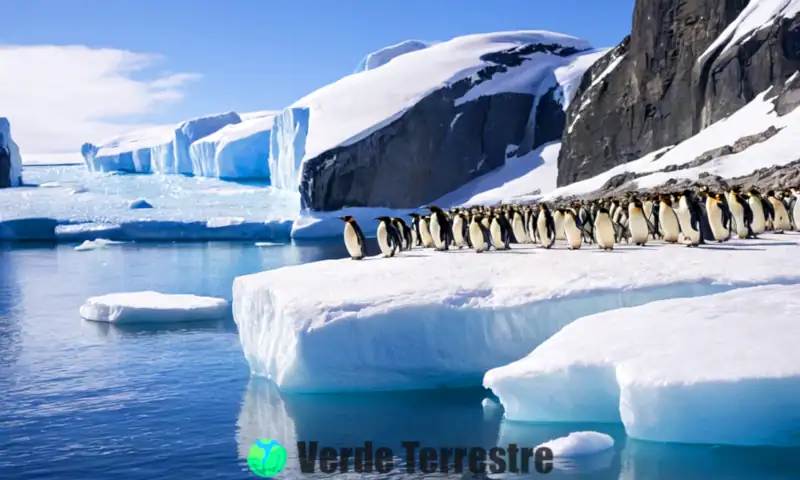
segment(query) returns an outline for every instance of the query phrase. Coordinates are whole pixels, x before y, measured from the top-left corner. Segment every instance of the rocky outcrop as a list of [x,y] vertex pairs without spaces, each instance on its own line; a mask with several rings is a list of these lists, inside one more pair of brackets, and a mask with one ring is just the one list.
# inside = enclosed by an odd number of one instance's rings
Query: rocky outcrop
[[578,50],[557,45],[535,44],[485,55],[482,60],[490,63],[473,75],[432,92],[391,123],[354,143],[332,149],[304,162],[300,180],[301,206],[317,211],[328,211],[361,206],[400,208],[415,208],[454,190],[477,177],[503,165],[508,155],[521,155],[543,144],[560,138],[566,121],[563,108],[556,98],[556,77],[540,80],[554,85],[539,98],[532,94],[490,91],[469,101],[460,100],[472,90],[527,61],[525,57],[538,52],[565,57],[575,54]]
[[[748,0],[636,0],[631,35],[585,74],[581,87],[567,113],[567,124],[571,126],[565,131],[559,161],[557,182],[559,186],[585,179],[664,147],[676,144],[690,137],[709,125],[733,113],[770,87],[783,88],[785,83],[800,67],[800,15],[790,18],[779,17],[765,27],[742,36],[740,43],[714,42],[748,5]],[[800,103],[798,88],[788,88],[783,94],[778,113],[790,111]],[[620,59],[614,69],[603,74],[615,57]],[[591,79],[603,76],[598,82]]]

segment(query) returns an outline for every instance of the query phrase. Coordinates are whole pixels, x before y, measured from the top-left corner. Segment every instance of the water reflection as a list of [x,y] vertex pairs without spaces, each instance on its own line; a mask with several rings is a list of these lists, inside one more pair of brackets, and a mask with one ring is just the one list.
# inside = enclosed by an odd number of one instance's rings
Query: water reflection
[[0,368],[16,362],[21,351],[21,329],[18,317],[15,313],[21,300],[22,292],[16,278],[16,266],[10,252],[4,247],[0,245]]

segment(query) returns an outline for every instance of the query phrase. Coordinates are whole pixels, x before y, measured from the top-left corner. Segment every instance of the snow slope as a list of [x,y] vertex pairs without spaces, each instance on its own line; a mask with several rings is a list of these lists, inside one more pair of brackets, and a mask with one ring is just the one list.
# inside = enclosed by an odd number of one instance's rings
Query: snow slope
[[546,251],[530,246],[479,255],[470,250],[439,252],[417,250],[389,259],[373,257],[358,262],[348,259],[319,262],[238,277],[233,285],[233,310],[244,354],[254,374],[271,378],[283,390],[302,392],[384,390],[479,385],[485,371],[518,360],[574,319],[594,313],[671,297],[687,297],[724,291],[735,286],[782,282],[800,282],[800,257],[796,253],[800,237],[785,235],[696,249],[664,244],[641,249],[623,246],[608,254],[592,248],[571,251],[561,248]]
[[[738,290],[701,298],[660,301],[637,307],[611,311],[578,319],[541,345],[525,358],[487,373],[483,382],[502,400],[508,420],[555,421],[623,422],[629,437],[664,442],[751,445],[798,445],[800,426],[800,354],[795,344],[800,332],[800,285],[772,285]],[[787,262],[796,255],[787,253]]]
[[143,130],[131,132],[102,142],[98,145],[84,144],[81,151],[87,166],[92,171],[101,172],[120,171],[142,173],[179,174],[196,174],[189,153],[191,143],[215,132],[227,125],[240,123],[241,119],[234,111],[223,114],[196,118],[173,125],[158,126]]
[[750,0],[750,2],[738,16],[717,38],[698,59],[697,62],[702,64],[712,55],[716,52],[723,53],[729,49],[748,40],[759,30],[771,26],[779,18],[792,18],[800,12],[800,0]]
[[10,176],[10,184],[12,187],[16,187],[20,185],[20,181],[22,177],[22,160],[19,147],[14,141],[11,132],[10,121],[4,117],[0,117],[0,134],[3,137],[3,141],[0,147],[8,149],[10,156],[11,166],[9,174]]
[[[272,183],[283,188],[296,189],[304,160],[313,158],[334,147],[352,144],[400,117],[403,113],[433,91],[468,77],[491,63],[481,59],[483,55],[535,43],[560,45],[584,50],[590,47],[585,41],[569,36],[543,31],[518,31],[463,36],[398,56],[380,67],[345,77],[310,94],[294,103],[276,119],[270,161],[273,177],[285,177]],[[537,58],[547,58],[552,61],[551,68],[566,65],[570,60],[552,55],[534,54]],[[520,86],[512,82],[506,84],[512,87]],[[281,175],[273,174],[280,169]],[[508,77],[500,75],[497,80]],[[482,84],[480,88],[491,88]]]
[[397,44],[385,47],[369,54],[364,57],[356,68],[354,73],[357,73],[368,70],[372,70],[386,64],[393,59],[401,55],[412,52],[424,49],[428,47],[430,43],[417,40],[407,40]]
[[249,118],[239,123],[228,125],[215,132],[192,143],[189,150],[189,155],[192,162],[192,171],[195,175],[228,179],[269,179],[269,153],[271,141],[271,133],[274,123],[274,117],[265,114]]

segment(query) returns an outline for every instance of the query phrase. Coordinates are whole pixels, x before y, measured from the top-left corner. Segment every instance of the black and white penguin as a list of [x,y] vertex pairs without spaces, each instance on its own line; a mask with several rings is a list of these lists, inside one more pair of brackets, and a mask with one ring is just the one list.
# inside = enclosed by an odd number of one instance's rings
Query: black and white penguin
[[422,242],[424,248],[435,248],[435,243],[433,237],[430,230],[430,223],[431,217],[426,215],[420,215],[419,229]]
[[549,208],[546,204],[542,204],[537,218],[536,227],[536,233],[543,248],[548,249],[552,247],[555,242],[556,236],[555,225],[554,220]]
[[407,215],[411,217],[412,243],[414,247],[423,247],[422,240],[420,230],[420,220],[421,216],[417,213],[411,213]]
[[475,213],[471,219],[468,228],[468,234],[471,243],[477,254],[488,251],[491,245],[489,230],[482,224],[483,216],[479,213]]
[[490,221],[490,231],[492,242],[496,250],[505,250],[510,248],[511,233],[506,222],[504,220],[504,214],[501,209],[492,214]]
[[578,211],[578,220],[581,227],[581,231],[584,242],[589,243],[593,243],[593,220],[590,209],[586,204],[580,204]]
[[345,246],[349,254],[353,260],[362,260],[366,255],[366,241],[362,231],[352,216],[338,217],[345,222],[344,232],[343,233]]
[[400,248],[401,240],[400,236],[390,217],[386,216],[376,217],[379,222],[376,234],[380,250],[384,257],[391,257],[395,255],[396,251]]
[[439,251],[447,251],[452,241],[452,228],[445,212],[440,208],[436,206],[428,206],[424,208],[431,210],[430,233],[434,243],[435,249]]
[[751,238],[755,236],[752,230],[752,211],[747,201],[740,192],[738,186],[733,186],[728,192],[727,197],[727,201],[731,214],[736,232],[736,236],[740,239]]
[[558,240],[566,240],[563,225],[564,218],[563,209],[558,208],[551,212],[553,218],[554,226],[556,234],[555,239]]
[[753,218],[751,226],[752,232],[757,235],[765,232],[767,227],[767,213],[764,208],[763,199],[759,193],[755,189],[751,189],[748,193],[747,202],[752,212],[752,218]]
[[574,250],[580,249],[583,241],[583,236],[584,232],[579,219],[576,215],[574,211],[570,209],[567,209],[562,212],[563,216],[563,227],[567,243],[569,249]]
[[672,206],[672,200],[669,195],[662,195],[659,202],[658,213],[660,232],[665,242],[672,243],[677,243],[680,235],[680,223],[677,214]]
[[529,207],[527,219],[526,224],[526,231],[531,242],[533,244],[539,243],[537,227],[537,221],[539,213],[538,207]]
[[411,250],[413,247],[413,240],[412,231],[410,227],[406,224],[404,220],[398,217],[391,218],[391,220],[399,236],[401,241],[400,246],[400,251]]
[[465,216],[459,212],[453,214],[452,221],[453,245],[459,249],[461,249],[468,246],[468,223]]
[[633,198],[628,205],[628,218],[631,241],[637,245],[641,246],[645,245],[650,234],[650,230],[643,206],[640,200]]
[[609,211],[609,210],[604,207],[598,207],[596,213],[594,223],[595,241],[598,245],[598,247],[604,250],[613,250],[615,241],[615,231]]
[[800,199],[800,187],[792,188],[792,197],[790,200],[790,205],[788,209],[792,218],[793,227],[795,231],[800,231],[800,201],[797,200]]
[[517,243],[531,243],[525,227],[525,218],[522,211],[518,208],[512,208],[512,217],[511,222],[512,226],[512,230]]
[[704,243],[703,232],[701,225],[702,212],[697,207],[696,199],[693,196],[691,191],[685,191],[678,198],[678,207],[677,212],[680,226],[686,245],[692,247],[696,247]]
[[772,218],[773,229],[775,233],[783,233],[788,230],[792,230],[792,227],[788,212],[783,202],[777,198],[774,191],[769,191],[767,194],[767,200],[769,203],[773,213],[773,220]]
[[718,242],[722,242],[729,238],[729,229],[730,213],[726,211],[728,206],[722,202],[723,197],[718,193],[707,193],[705,204],[708,220],[713,237]]

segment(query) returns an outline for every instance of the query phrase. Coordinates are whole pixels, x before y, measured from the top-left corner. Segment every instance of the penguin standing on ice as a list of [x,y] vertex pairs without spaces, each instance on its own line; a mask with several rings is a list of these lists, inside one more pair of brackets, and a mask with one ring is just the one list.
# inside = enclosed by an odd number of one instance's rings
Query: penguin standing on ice
[[460,249],[469,246],[469,232],[468,234],[469,223],[466,217],[463,213],[457,212],[453,216],[452,222],[453,244]]
[[705,243],[704,238],[704,230],[702,224],[704,215],[691,191],[687,190],[679,196],[678,215],[681,230],[684,236],[687,246],[691,247],[695,247]]
[[504,220],[504,213],[501,211],[497,211],[492,216],[490,222],[490,231],[492,242],[496,250],[505,250],[510,248],[510,232],[507,224]]
[[738,186],[733,186],[728,193],[728,205],[735,224],[737,237],[740,239],[751,238],[756,238],[752,228],[753,214],[748,201],[744,197],[740,192]]
[[790,201],[790,205],[789,210],[791,213],[794,230],[800,231],[800,201],[797,199],[800,198],[800,187],[792,189],[792,198]]
[[401,240],[400,251],[413,249],[413,237],[411,228],[407,225],[403,219],[398,217],[395,217],[391,219],[394,226]]
[[380,222],[377,228],[377,238],[380,249],[384,257],[393,257],[400,246],[401,239],[390,217],[384,216],[375,218]]
[[435,245],[433,238],[430,232],[430,220],[428,216],[418,215],[420,214],[413,214],[417,216],[419,220],[418,223],[419,234],[422,245],[425,248],[433,248]]
[[344,233],[344,242],[347,250],[353,260],[362,260],[366,255],[366,241],[362,231],[352,216],[338,217],[345,222]]
[[530,243],[530,240],[526,231],[525,224],[525,219],[523,213],[517,208],[512,208],[512,219],[511,221],[513,233],[517,243]]
[[553,217],[547,205],[543,203],[537,218],[536,227],[536,233],[543,248],[550,249],[555,242],[556,236],[555,225]]
[[628,217],[630,233],[632,242],[639,246],[645,245],[648,239],[650,232],[649,223],[645,214],[643,206],[640,200],[634,198],[628,205]]
[[563,225],[565,236],[570,250],[575,250],[580,249],[583,239],[583,230],[580,221],[572,210],[565,210],[563,213],[564,218]]
[[716,193],[706,195],[705,208],[713,237],[716,241],[721,243],[728,238],[727,217],[725,213],[725,207],[721,200],[722,196]]
[[583,240],[587,243],[593,243],[594,234],[593,233],[593,221],[591,211],[585,204],[581,204],[578,210],[578,220],[581,227],[582,234]]
[[450,223],[444,211],[440,208],[436,206],[429,206],[425,207],[431,211],[430,232],[436,250],[441,251],[447,251],[452,241],[452,231]]
[[774,191],[769,191],[767,194],[767,202],[769,203],[773,213],[773,229],[775,233],[783,233],[787,230],[791,230],[792,228],[788,212],[782,200],[777,198]]
[[748,193],[747,202],[752,212],[752,224],[751,228],[753,233],[757,235],[766,232],[767,213],[765,211],[761,196],[755,189],[751,189]]
[[412,245],[415,247],[419,247],[423,246],[422,243],[420,231],[420,215],[416,213],[411,213],[407,215],[411,217]]
[[594,226],[595,236],[595,240],[598,245],[598,247],[604,250],[613,250],[615,239],[615,230],[609,212],[609,210],[603,207],[599,207],[595,216],[595,222]]
[[484,226],[482,222],[483,218],[480,213],[475,213],[469,223],[468,232],[470,241],[477,254],[481,253],[489,250],[491,244],[489,231]]
[[526,231],[530,240],[533,245],[539,242],[537,229],[538,221],[539,209],[532,207],[529,210],[526,222]]
[[563,223],[564,218],[562,209],[557,209],[552,212],[553,221],[556,234],[555,237],[556,240],[567,240],[564,232]]
[[677,214],[672,206],[672,201],[669,195],[662,195],[659,204],[658,208],[659,224],[661,229],[661,233],[664,240],[669,243],[678,243],[680,232],[680,225]]

